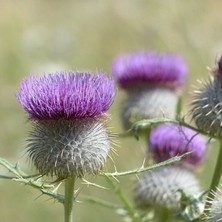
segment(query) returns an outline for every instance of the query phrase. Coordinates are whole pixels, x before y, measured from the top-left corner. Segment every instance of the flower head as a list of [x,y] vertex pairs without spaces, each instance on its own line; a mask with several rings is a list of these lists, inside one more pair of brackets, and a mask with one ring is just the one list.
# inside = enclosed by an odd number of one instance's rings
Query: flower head
[[201,89],[196,90],[195,92],[194,99],[192,103],[191,115],[196,124],[198,128],[212,136],[221,137],[222,137],[222,132],[221,128],[222,122],[222,55],[220,59],[216,68],[217,69],[214,69],[212,73],[213,75],[211,79],[207,82],[202,85]]
[[97,174],[103,167],[106,159],[111,148],[111,136],[108,130],[106,129],[103,121],[106,113],[112,103],[114,95],[114,85],[113,81],[106,77],[104,73],[93,75],[89,73],[71,72],[68,73],[63,72],[59,73],[52,73],[38,78],[34,76],[27,77],[22,83],[19,91],[17,94],[17,98],[29,114],[33,126],[30,132],[28,143],[28,154],[41,174],[46,175],[56,176],[61,179],[73,176],[81,177],[85,174]]
[[196,194],[200,192],[199,182],[192,172],[187,169],[188,168],[184,168],[177,166],[168,166],[166,167],[157,168],[152,171],[147,172],[142,175],[139,180],[135,188],[135,202],[138,207],[145,208],[151,206],[157,206],[166,208],[171,209],[178,209],[180,204],[181,193],[177,190],[183,190],[186,194],[191,195]]
[[149,142],[149,147],[151,150],[152,155],[153,153],[153,158],[158,162],[163,161],[175,156],[185,154],[183,153],[192,152],[182,160],[183,163],[188,164],[194,166],[198,165],[202,162],[205,157],[206,145],[205,138],[201,135],[194,131],[186,127],[175,124],[163,124],[158,126],[151,131]]
[[178,98],[179,94],[184,83],[187,73],[187,66],[182,57],[176,54],[151,52],[142,52],[120,56],[115,59],[112,65],[112,72],[113,76],[122,88],[128,91],[128,97],[122,107],[122,116],[123,124],[126,129],[130,128],[131,124],[143,118],[155,118],[164,116],[171,117],[175,117]]
[[113,100],[114,94],[114,82],[111,80],[103,73],[97,75],[93,75],[89,73],[73,72],[62,72],[58,73],[52,73],[39,77],[31,75],[24,79],[18,92],[17,97],[20,103],[33,119],[53,119],[64,118],[68,119],[73,118],[77,118],[94,117],[104,113],[108,110]]
[[186,77],[187,71],[187,66],[185,62],[182,57],[176,54],[154,52],[141,52],[133,54],[129,54],[117,57],[114,61],[112,65],[112,72],[114,77],[123,89],[132,89],[136,84],[141,85],[148,84],[152,85],[155,84],[168,86],[171,88],[177,88],[183,86]]

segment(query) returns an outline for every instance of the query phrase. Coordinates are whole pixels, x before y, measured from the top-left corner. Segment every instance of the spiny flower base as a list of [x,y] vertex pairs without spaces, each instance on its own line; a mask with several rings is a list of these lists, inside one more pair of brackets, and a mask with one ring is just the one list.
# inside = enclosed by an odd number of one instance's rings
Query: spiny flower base
[[130,93],[128,98],[123,106],[122,111],[122,116],[123,124],[126,129],[129,129],[131,126],[131,124],[141,119],[147,119],[161,117],[165,116],[170,117],[174,117],[176,113],[176,108],[178,100],[178,96],[175,93],[175,92],[170,89],[163,87],[152,87],[148,89],[142,89],[140,90],[138,89]]
[[41,174],[46,175],[56,176],[61,179],[73,176],[82,177],[85,173],[96,174],[102,169],[107,158],[110,147],[110,139],[109,134],[103,124],[94,118],[87,118],[85,119],[79,119],[67,120],[63,119],[55,120],[43,120],[33,121],[33,127],[30,133],[28,148],[28,153],[34,164]]
[[150,172],[143,174],[138,183],[135,189],[135,201],[137,206],[141,208],[145,208],[149,206],[157,206],[166,208],[171,209],[179,209],[180,203],[181,193],[177,191],[180,189],[184,191],[185,193],[190,195],[195,194],[199,194],[200,190],[199,184],[197,179],[192,172],[185,168],[177,166],[170,166],[158,168]]
[[200,87],[200,89],[195,91],[194,99],[192,103],[193,108],[192,106],[191,114],[198,128],[202,130],[204,132],[213,136],[222,138],[222,129],[221,131],[222,123],[222,76],[221,63],[222,59],[219,60],[217,68],[212,71],[212,75],[210,79],[205,83],[202,83],[202,87]]

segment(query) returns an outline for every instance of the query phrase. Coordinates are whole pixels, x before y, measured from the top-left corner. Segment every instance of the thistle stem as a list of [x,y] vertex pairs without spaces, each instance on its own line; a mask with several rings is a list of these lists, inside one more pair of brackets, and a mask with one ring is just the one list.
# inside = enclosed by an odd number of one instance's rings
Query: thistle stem
[[[222,158],[222,140],[219,140],[220,144],[219,151],[214,172],[210,187],[210,191],[207,198],[209,200],[213,200],[214,196],[212,192],[212,191],[216,191],[217,186],[218,187],[220,180],[222,172],[222,166],[221,162]],[[207,215],[209,211],[209,209],[211,206],[211,201],[208,201],[205,206],[205,209],[204,211]]]
[[128,213],[128,214],[131,218],[133,221],[134,222],[141,222],[141,220],[137,214],[136,214],[135,210],[128,201],[123,194],[120,188],[117,184],[118,183],[114,182],[113,178],[112,178],[108,176],[107,175],[106,179],[109,184],[113,186],[111,187],[115,190],[114,191],[119,198],[123,204],[125,208],[125,209]]
[[176,109],[176,118],[179,118],[182,110],[182,97],[180,96],[178,100],[178,101]]
[[64,216],[65,222],[71,222],[73,221],[72,217],[73,209],[74,193],[74,187],[76,178],[74,175],[73,177],[67,178],[65,181],[65,192],[64,209]]
[[167,222],[172,221],[172,213],[167,209],[162,208],[158,207],[160,208],[155,208],[155,214],[158,219],[158,221],[162,221]]
[[185,153],[179,156],[176,156],[162,162],[154,164],[150,166],[137,168],[132,170],[121,172],[105,173],[103,172],[99,174],[102,176],[109,177],[117,177],[122,176],[133,175],[141,173],[148,171],[153,170],[157,168],[172,164],[173,163],[177,162],[181,160],[190,154],[190,152],[186,153]]

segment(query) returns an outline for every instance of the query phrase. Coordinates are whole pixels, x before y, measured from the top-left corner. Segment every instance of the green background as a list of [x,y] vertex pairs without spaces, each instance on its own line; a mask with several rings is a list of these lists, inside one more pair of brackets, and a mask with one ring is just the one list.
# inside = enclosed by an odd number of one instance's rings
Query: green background
[[[40,0],[33,1],[24,0],[18,1],[6,0],[0,0],[0,115],[0,156],[14,163],[18,161],[23,169],[29,172],[34,172],[34,168],[25,155],[26,138],[29,126],[26,114],[15,98],[15,94],[22,79],[29,73],[40,74],[46,72],[60,70],[102,70],[110,74],[110,66],[114,57],[121,53],[154,49],[160,51],[171,51],[179,53],[185,58],[189,67],[189,74],[184,91],[184,102],[183,115],[187,114],[192,97],[190,93],[192,89],[191,85],[196,85],[196,79],[204,79],[208,78],[207,66],[213,67],[222,50],[222,1],[196,0],[179,1],[175,0],[93,0],[72,1]],[[48,221],[59,222],[63,220],[63,207],[29,187],[10,181],[0,180],[0,221],[5,222],[15,221],[20,222],[43,222]],[[119,147],[115,147],[118,155],[112,155],[119,171],[130,169],[141,166],[144,156],[144,142],[138,142],[133,138],[118,139]],[[111,210],[87,203],[80,202],[75,204],[75,222],[92,221],[121,221]],[[115,132],[122,132],[121,123],[119,117],[119,111],[121,103],[126,94],[118,88],[116,99],[110,111],[112,119],[109,124]],[[211,177],[217,148],[211,148],[204,166],[198,172],[204,188],[208,187]],[[89,187],[79,184],[81,192],[78,197],[81,201],[81,195],[91,195],[119,203],[112,191]],[[135,176],[120,179],[120,182],[124,192],[131,198],[131,193]],[[108,186],[102,178],[86,177],[90,181]],[[113,170],[113,164],[110,160],[104,170]],[[3,175],[8,173],[1,166],[0,171]]]

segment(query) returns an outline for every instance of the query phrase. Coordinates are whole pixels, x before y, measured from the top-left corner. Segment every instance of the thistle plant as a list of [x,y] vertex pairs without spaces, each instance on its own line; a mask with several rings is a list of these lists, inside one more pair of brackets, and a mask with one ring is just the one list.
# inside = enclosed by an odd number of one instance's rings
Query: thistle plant
[[114,59],[112,66],[112,70],[113,76],[121,87],[128,93],[128,96],[122,107],[121,118],[125,129],[129,129],[133,123],[141,119],[146,119],[166,116],[173,118],[175,117],[178,100],[187,75],[187,66],[183,58],[177,54],[169,53],[160,53],[152,51],[140,52],[132,54],[128,54],[120,56]]
[[200,187],[199,182],[195,175],[192,171],[198,167],[202,163],[205,158],[206,142],[205,138],[193,130],[177,124],[167,123],[169,124],[162,124],[152,129],[149,138],[149,150],[148,154],[151,154],[154,161],[159,162],[166,160],[172,157],[186,153],[189,153],[189,155],[173,165],[156,169],[150,172],[146,172],[140,177],[135,189],[135,202],[137,207],[142,208],[154,209],[156,214],[160,221],[164,219],[166,221],[172,221],[179,217],[186,217],[194,219],[198,218],[203,211],[203,207],[202,200],[199,201],[198,208],[198,216],[189,214],[182,212],[189,207],[188,203],[183,210],[183,199],[182,195],[183,193],[187,196],[192,199],[198,194],[199,195],[202,191]]
[[91,73],[71,72],[62,72],[60,73],[53,73],[40,77],[36,77],[31,75],[24,79],[17,94],[17,98],[21,104],[28,113],[29,119],[32,123],[32,128],[28,138],[28,154],[41,175],[54,176],[59,180],[65,179],[65,200],[64,204],[65,210],[65,222],[71,221],[75,178],[82,177],[86,174],[98,174],[102,169],[104,165],[111,147],[111,139],[110,134],[104,125],[104,121],[107,117],[106,112],[112,103],[114,95],[114,86],[113,81],[106,77],[105,73],[99,73],[93,76]]
[[[220,180],[222,172],[222,166],[221,162],[222,154],[222,149],[221,120],[221,112],[222,92],[221,88],[222,84],[222,56],[221,56],[215,68],[211,70],[211,78],[206,83],[202,83],[202,87],[198,90],[195,91],[194,100],[192,104],[191,115],[197,126],[201,130],[205,133],[212,137],[217,138],[220,144],[219,154],[218,155],[215,169],[210,187],[210,192],[207,199],[212,200],[214,197],[214,191],[216,191],[216,187],[218,187]],[[208,201],[206,205],[205,212],[207,214],[209,214],[209,210],[212,202]]]
[[[145,133],[147,153],[138,167],[124,171],[117,169],[115,162],[111,157],[115,171],[107,171],[103,169],[109,156],[117,133],[111,132],[107,125],[109,118],[108,111],[114,100],[115,92],[114,80],[102,72],[93,73],[89,72],[60,72],[45,74],[41,76],[28,75],[22,82],[16,96],[18,100],[25,110],[31,126],[28,136],[26,149],[28,157],[34,165],[37,171],[36,175],[29,175],[15,165],[0,157],[0,164],[10,171],[11,175],[0,175],[0,179],[9,179],[27,185],[56,200],[64,205],[64,222],[73,222],[73,204],[78,201],[75,186],[77,180],[100,189],[105,188],[101,185],[91,182],[86,179],[88,175],[99,176],[105,179],[108,187],[108,192],[113,192],[119,200],[117,203],[91,196],[80,197],[81,201],[88,202],[112,209],[125,221],[136,222],[174,222],[222,221],[221,189],[217,188],[219,184],[222,171],[221,159],[222,155],[221,123],[222,73],[222,56],[215,67],[211,72],[211,79],[194,92],[194,97],[190,110],[191,118],[196,126],[189,124],[179,115],[177,107],[186,78],[188,69],[184,60],[179,54],[167,53],[158,53],[153,51],[117,56],[112,65],[112,74],[119,86],[127,92],[127,98],[120,108],[122,112],[122,120],[126,133],[119,133],[119,140],[124,138],[123,136],[134,136],[137,140]],[[212,138],[220,142],[220,149],[210,187],[206,187],[200,184],[197,173],[201,174],[202,167],[206,162],[206,152],[208,148],[208,140]],[[121,177],[131,177],[135,179],[129,181],[134,188],[130,197],[126,196],[125,189],[121,183]],[[65,185],[64,194],[58,192],[58,187],[63,181]]]

